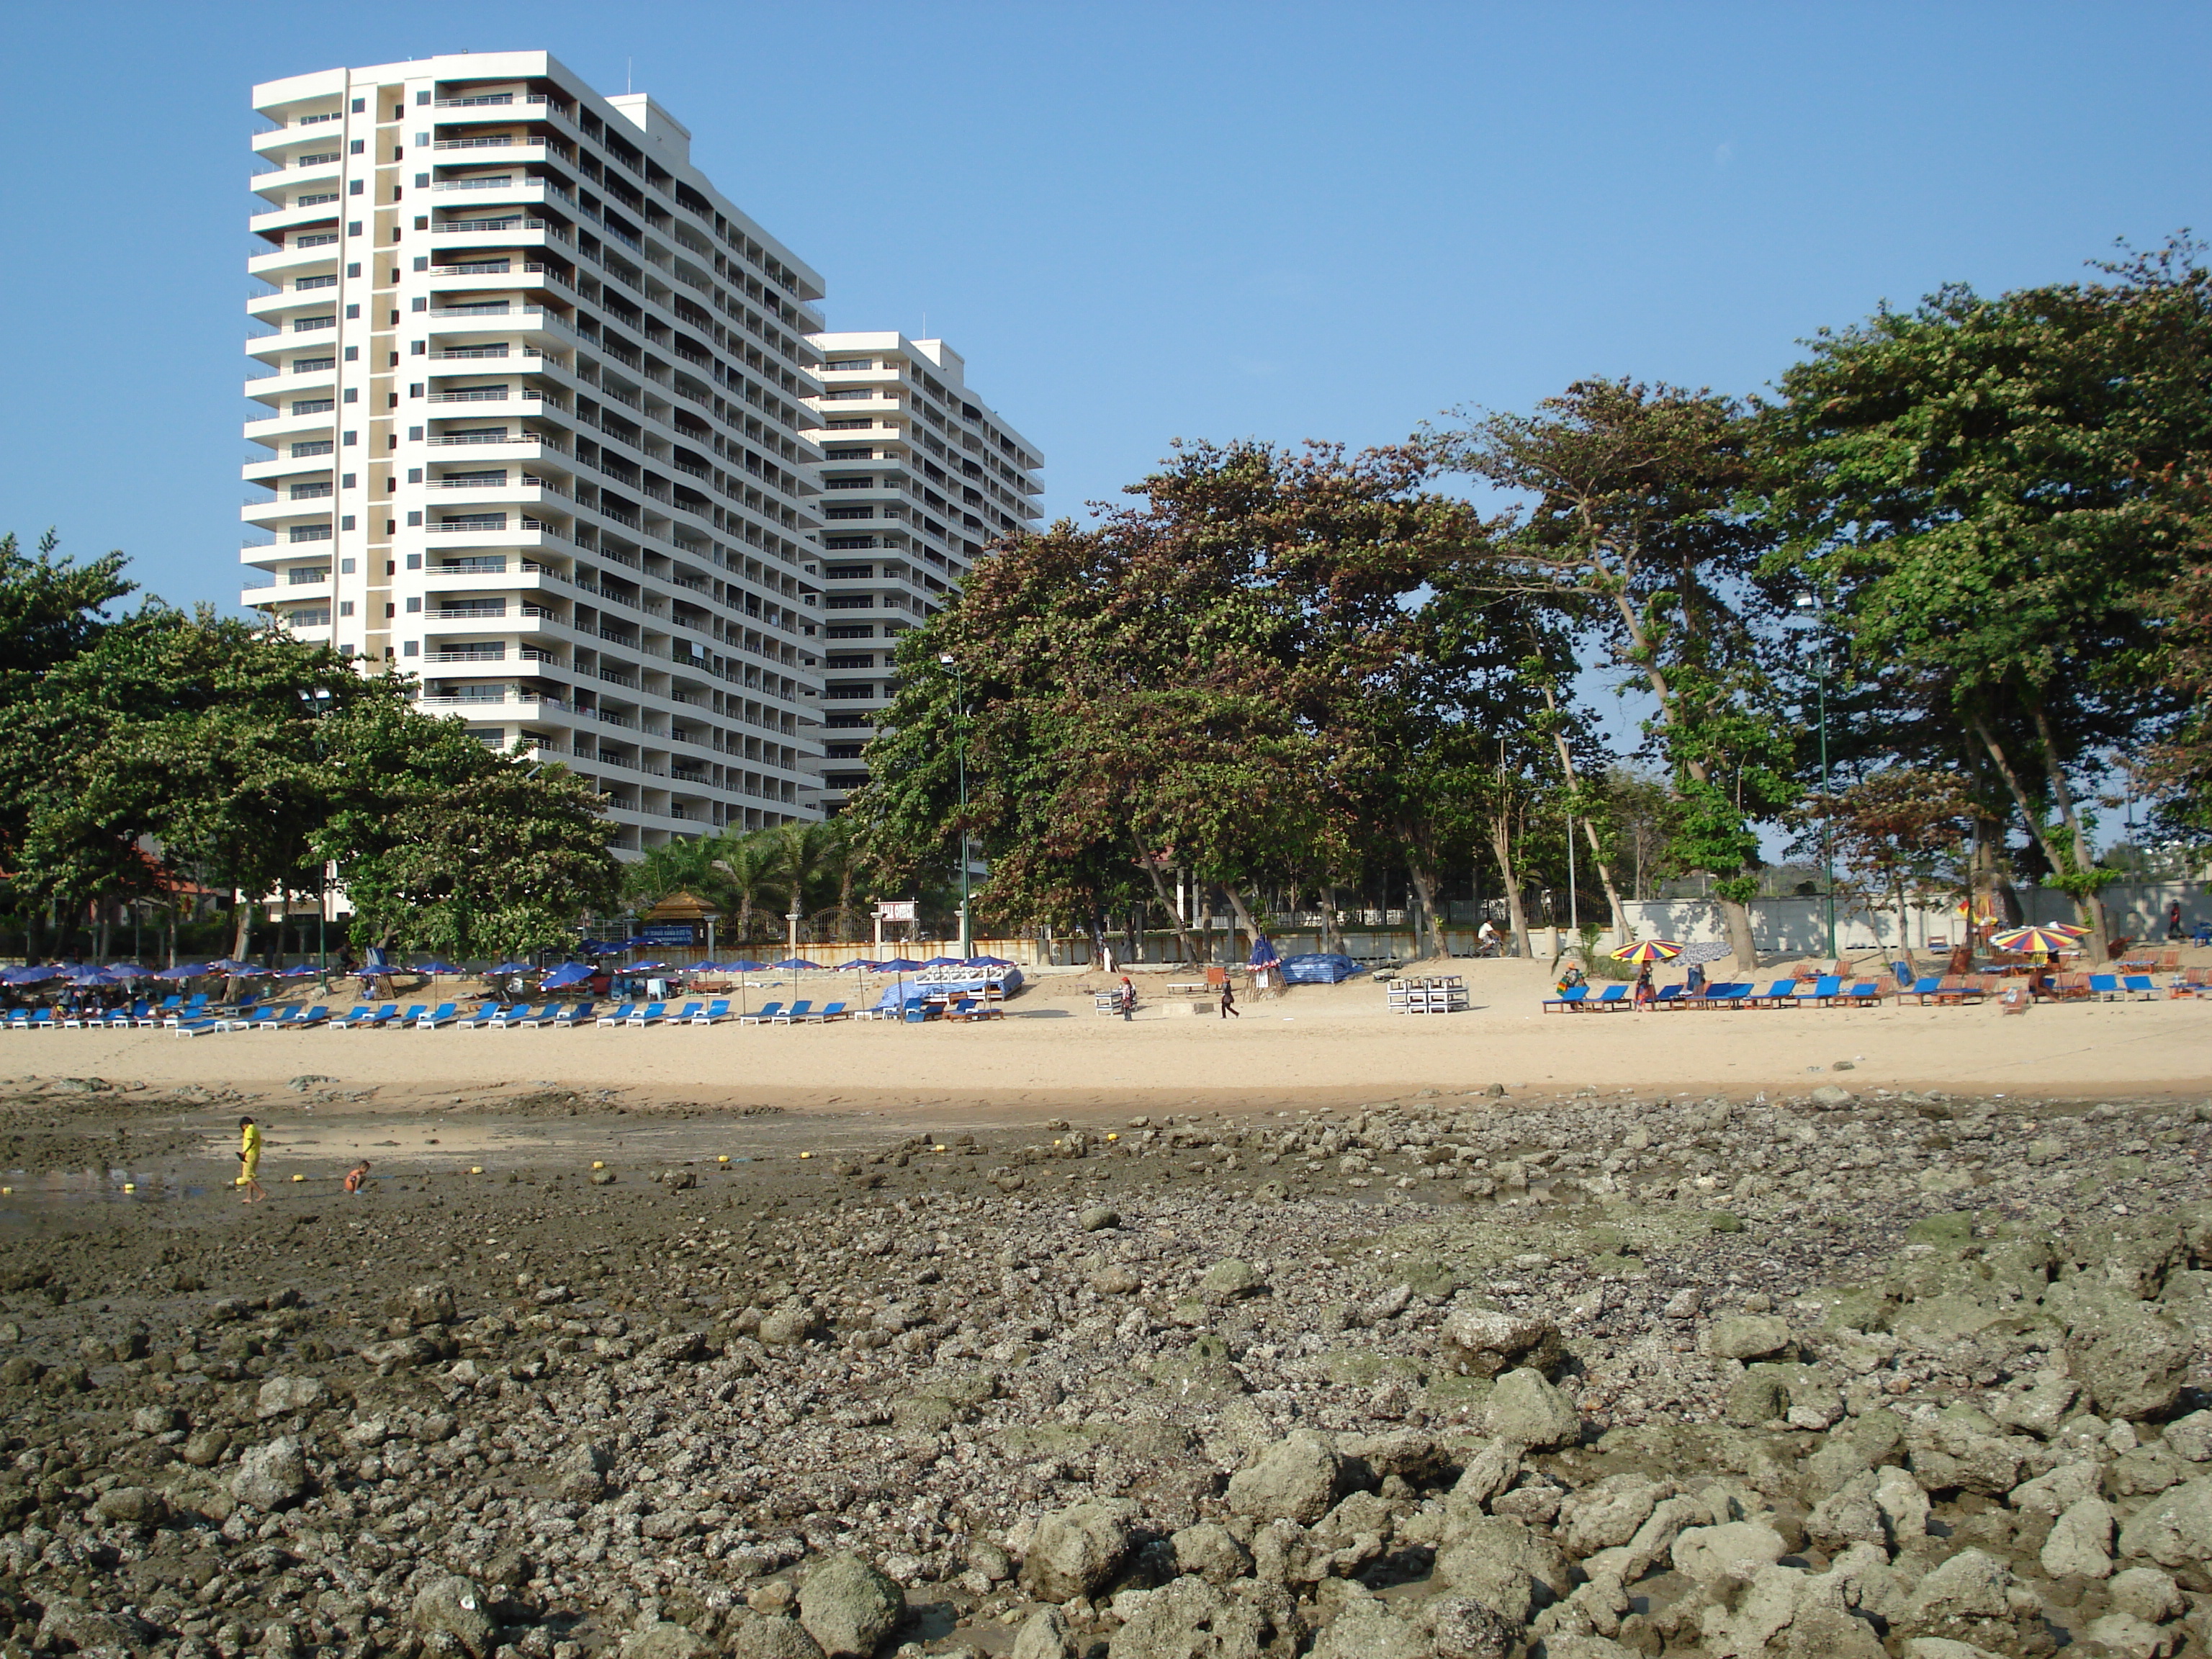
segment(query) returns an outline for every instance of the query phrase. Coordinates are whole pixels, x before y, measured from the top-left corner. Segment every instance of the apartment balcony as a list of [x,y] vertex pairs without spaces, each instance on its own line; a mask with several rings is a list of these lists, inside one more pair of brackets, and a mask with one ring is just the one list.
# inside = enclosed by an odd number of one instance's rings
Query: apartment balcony
[[296,117],[283,119],[285,125],[252,135],[249,143],[256,155],[264,156],[286,151],[295,145],[315,149],[342,149],[344,124],[342,117],[335,116],[326,121],[303,121]]
[[327,202],[271,209],[249,216],[249,230],[267,237],[292,232],[310,226],[326,223],[335,226],[347,210],[343,198],[336,198]]
[[520,211],[501,211],[484,216],[432,225],[434,257],[441,259],[494,249],[542,250],[550,245],[573,251],[573,236],[561,223]]
[[332,243],[309,247],[285,246],[248,257],[248,274],[274,283],[289,284],[298,276],[336,273],[340,251],[339,244]]
[[544,139],[528,137],[495,136],[474,137],[441,138],[433,143],[432,150],[442,165],[477,165],[559,161],[567,164],[567,157]]
[[332,496],[295,498],[283,496],[270,501],[246,503],[240,508],[241,523],[274,532],[279,543],[288,543],[287,532],[294,526],[331,526],[336,504]]
[[[441,453],[433,459],[450,459],[453,464],[490,465],[503,461],[534,461],[549,454],[566,456],[569,451],[556,437],[533,430],[514,428],[495,436],[467,433],[435,433],[426,439],[426,446]],[[536,405],[525,405],[518,399],[506,409],[487,410],[487,414],[512,416],[510,411],[522,411],[535,416]]]
[[[249,175],[248,190],[266,198],[280,192],[289,198],[295,193],[342,193],[343,163],[342,156],[309,167],[286,166],[275,172]],[[304,147],[311,153],[328,154],[322,147]],[[334,134],[330,149],[343,149]]]
[[475,343],[469,336],[488,339],[506,339],[520,343],[555,343],[565,349],[574,349],[580,338],[560,313],[516,301],[506,302],[504,310],[461,312],[447,307],[435,308],[412,319],[420,325],[427,315],[429,338],[449,346]]
[[276,445],[295,439],[331,435],[335,424],[334,412],[305,415],[283,414],[260,420],[243,422],[242,435],[248,441]]
[[[564,601],[574,587],[568,576],[545,562],[507,552],[458,550],[443,544],[464,538],[441,537],[428,555],[421,574],[426,590],[432,595],[467,592],[472,597],[482,597],[487,588],[514,596],[537,593],[559,593]],[[517,532],[503,532],[511,543]]]
[[534,297],[529,290],[549,289],[565,291],[573,297],[574,285],[562,271],[547,264],[534,260],[514,259],[505,262],[507,270],[474,272],[443,264],[433,266],[430,273],[433,305],[441,311],[478,302],[480,298],[507,297],[526,304]]
[[[252,296],[246,303],[246,314],[253,320],[278,327],[286,336],[320,331],[335,337],[339,311],[339,296],[336,286],[302,291],[289,287],[270,294]],[[295,330],[294,323],[301,318],[331,318],[330,325],[322,329]]]

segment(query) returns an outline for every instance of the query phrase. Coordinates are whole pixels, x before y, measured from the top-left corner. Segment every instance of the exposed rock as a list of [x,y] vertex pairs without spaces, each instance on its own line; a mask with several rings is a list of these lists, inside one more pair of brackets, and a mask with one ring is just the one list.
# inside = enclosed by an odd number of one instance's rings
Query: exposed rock
[[904,1592],[894,1580],[854,1554],[842,1553],[828,1557],[812,1567],[800,1588],[799,1621],[830,1659],[867,1659],[906,1616]]
[[1431,1598],[1420,1614],[1431,1642],[1435,1659],[1507,1659],[1519,1637],[1519,1627],[1473,1595],[1453,1594]]
[[1297,1430],[1256,1461],[1231,1477],[1226,1495],[1231,1512],[1261,1520],[1286,1519],[1309,1524],[1319,1520],[1335,1503],[1343,1474],[1342,1462],[1329,1438],[1310,1430]]
[[1784,1352],[1793,1345],[1789,1326],[1783,1320],[1769,1316],[1742,1315],[1716,1320],[1705,1333],[1702,1344],[1706,1352],[1720,1358],[1745,1361],[1773,1358]]
[[1459,1541],[1437,1557],[1436,1573],[1455,1589],[1474,1596],[1497,1613],[1516,1624],[1526,1624],[1540,1596],[1564,1596],[1571,1587],[1569,1565],[1559,1548],[1519,1521],[1500,1516],[1477,1516],[1468,1522]]
[[1108,1648],[1109,1659],[1261,1659],[1270,1632],[1270,1622],[1250,1601],[1229,1595],[1200,1577],[1183,1577],[1138,1598],[1128,1619],[1113,1636]]
[[1035,1613],[1023,1625],[1012,1650],[1012,1659],[1081,1659],[1081,1650],[1072,1634],[1065,1617],[1057,1607],[1048,1607]]
[[796,1619],[784,1613],[749,1619],[738,1627],[732,1639],[732,1659],[825,1659],[820,1646]]
[[1778,1561],[1789,1551],[1787,1542],[1770,1527],[1759,1522],[1746,1521],[1685,1530],[1676,1538],[1670,1555],[1676,1570],[1698,1584],[1715,1584],[1731,1579],[1749,1582],[1760,1568]]
[[1205,1273],[1199,1283],[1200,1294],[1212,1303],[1225,1303],[1256,1295],[1266,1287],[1259,1274],[1249,1262],[1238,1258],[1228,1258],[1216,1263]]
[[229,1489],[238,1501],[264,1511],[276,1511],[298,1502],[307,1492],[308,1482],[305,1461],[299,1442],[288,1435],[242,1453]]
[[1037,1599],[1055,1603],[1094,1595],[1112,1579],[1129,1554],[1135,1507],[1126,1502],[1099,1502],[1075,1505],[1040,1520],[1023,1564],[1020,1581]]
[[1439,1334],[1439,1356],[1459,1375],[1489,1378],[1518,1366],[1549,1374],[1562,1358],[1559,1332],[1553,1321],[1535,1314],[1507,1313],[1471,1304],[1461,1304],[1447,1318]]
[[115,1486],[100,1494],[93,1507],[102,1520],[125,1524],[158,1527],[168,1517],[168,1505],[160,1492],[143,1486]]
[[453,1573],[433,1575],[416,1592],[410,1608],[410,1620],[416,1630],[425,1637],[441,1633],[452,1637],[474,1659],[484,1659],[496,1644],[497,1626],[487,1609],[485,1594],[473,1580]]
[[2212,1561],[2212,1476],[2206,1476],[2171,1489],[2152,1499],[2124,1525],[2119,1541],[2120,1555],[2129,1559],[2145,1558],[2171,1570]]
[[1434,1646],[1417,1626],[1399,1617],[1384,1603],[1369,1597],[1347,1603],[1310,1649],[1310,1659],[1432,1659]]
[[322,1378],[311,1376],[271,1376],[263,1383],[257,1397],[256,1413],[263,1419],[319,1409],[330,1401],[330,1389]]
[[2186,1379],[2191,1351],[2188,1338],[2168,1321],[2143,1304],[2109,1292],[2078,1311],[2069,1325],[2067,1352],[2070,1368],[2106,1417],[2155,1418],[2163,1415],[2177,1401]]
[[1522,1368],[1508,1372],[1498,1382],[1487,1404],[1486,1425],[1492,1435],[1533,1449],[1552,1449],[1574,1443],[1581,1436],[1581,1420],[1571,1401],[1535,1370]]
[[1203,1522],[1175,1533],[1170,1540],[1178,1572],[1197,1575],[1222,1588],[1251,1573],[1254,1560],[1250,1551],[1223,1526],[1211,1522]]
[[663,1620],[624,1635],[619,1645],[620,1659],[699,1659],[714,1650],[708,1644],[684,1626]]
[[1560,1506],[1558,1531],[1570,1553],[1578,1558],[1604,1548],[1626,1544],[1648,1518],[1665,1489],[1645,1474],[1629,1472],[1610,1476],[1570,1496]]
[[2070,1506],[2057,1518],[2039,1554],[2042,1569],[2053,1578],[2073,1577],[2101,1579],[2112,1573],[2111,1551],[2115,1522],[2111,1506],[2100,1498],[2087,1496]]

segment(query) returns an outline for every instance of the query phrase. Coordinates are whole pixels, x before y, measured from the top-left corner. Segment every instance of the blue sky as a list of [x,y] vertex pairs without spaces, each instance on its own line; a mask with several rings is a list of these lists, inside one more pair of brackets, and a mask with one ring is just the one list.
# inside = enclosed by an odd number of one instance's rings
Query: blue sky
[[2068,277],[2122,236],[2146,245],[2185,225],[2212,230],[2206,82],[2212,10],[2200,6],[1973,5],[649,4],[46,5],[0,5],[1,124],[11,166],[0,172],[0,529],[58,529],[71,550],[127,550],[142,581],[172,601],[237,599],[241,400],[251,84],[295,72],[454,51],[545,47],[609,92],[629,76],[695,130],[695,157],[726,192],[827,276],[831,326],[939,333],[967,356],[973,384],[1047,452],[1049,509],[1070,514],[1141,475],[1176,435],[1389,441],[1455,404],[1522,407],[1580,375],[1625,374],[1753,392],[1771,380],[1804,335],[1955,279],[1988,289]]

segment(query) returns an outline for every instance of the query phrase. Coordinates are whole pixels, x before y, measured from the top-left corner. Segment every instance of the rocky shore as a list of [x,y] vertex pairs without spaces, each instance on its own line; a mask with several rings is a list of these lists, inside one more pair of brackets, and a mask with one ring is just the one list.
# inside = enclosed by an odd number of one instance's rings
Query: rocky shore
[[[911,1133],[781,1122],[752,1152],[627,1160],[611,1142],[586,1161],[416,1169],[355,1201],[323,1191],[245,1210],[223,1196],[25,1212],[0,1233],[0,1644],[9,1652],[480,1659],[1001,1654],[1144,1659],[1878,1656],[2203,1654],[2212,1642],[2212,1205],[2203,1199],[2212,1107],[2171,1101],[2063,1103],[1846,1090],[1784,1098],[1519,1097],[1431,1091],[1355,1109]],[[120,1137],[189,1162],[234,1105],[52,1083],[18,1085],[4,1105],[9,1164],[87,1163]],[[601,1103],[530,1101],[590,1130]]]

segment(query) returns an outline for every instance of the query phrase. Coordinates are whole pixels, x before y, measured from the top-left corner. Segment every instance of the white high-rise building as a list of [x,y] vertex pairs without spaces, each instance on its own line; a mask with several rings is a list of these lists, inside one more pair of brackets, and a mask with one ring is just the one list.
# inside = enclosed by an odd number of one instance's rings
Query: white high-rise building
[[823,453],[821,552],[824,811],[834,813],[868,775],[860,757],[893,688],[893,645],[900,634],[943,605],[943,597],[994,538],[1037,524],[1039,452],[966,387],[963,360],[940,340],[910,340],[896,332],[831,332],[810,337],[825,358],[817,369],[823,390],[807,399],[814,416],[809,434]]
[[525,740],[598,783],[626,850],[733,823],[749,828],[818,817],[817,451],[810,440],[822,281],[689,164],[687,130],[643,94],[603,98],[547,53],[462,54],[301,76],[255,88],[258,252],[248,268],[270,291],[250,301],[248,396],[267,410],[244,434],[264,451],[243,472],[271,496],[244,508],[245,522],[274,539],[246,547],[242,562],[266,576],[243,599],[361,661],[420,673],[426,708],[460,713],[485,743]]

